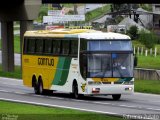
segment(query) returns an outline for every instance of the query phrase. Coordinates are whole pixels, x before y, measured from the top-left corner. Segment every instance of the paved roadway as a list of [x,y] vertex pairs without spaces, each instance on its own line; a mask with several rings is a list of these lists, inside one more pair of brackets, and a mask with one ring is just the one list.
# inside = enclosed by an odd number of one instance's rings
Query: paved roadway
[[107,4],[86,4],[83,6],[81,6],[77,8],[77,10],[79,15],[84,15],[84,13],[86,13],[95,9],[105,6]]
[[83,98],[78,100],[74,99],[68,94],[61,93],[56,92],[52,95],[48,96],[36,95],[33,93],[33,89],[23,86],[22,80],[13,79],[5,78],[0,77],[0,100],[5,100],[19,102],[33,104],[41,105],[45,106],[56,107],[73,109],[101,113],[115,115],[137,114],[155,114],[160,117],[160,96],[158,95],[144,94],[140,93],[136,93],[133,95],[126,95],[122,96],[121,100],[117,101],[113,101],[111,97],[111,96],[88,97],[87,96]]

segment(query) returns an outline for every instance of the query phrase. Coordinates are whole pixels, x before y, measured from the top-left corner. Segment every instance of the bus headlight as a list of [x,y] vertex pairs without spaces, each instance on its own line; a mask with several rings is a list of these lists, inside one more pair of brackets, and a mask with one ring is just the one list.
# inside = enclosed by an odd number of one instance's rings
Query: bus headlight
[[100,82],[96,82],[98,81],[94,82],[96,81],[88,81],[88,85],[100,85],[102,83]]
[[125,88],[125,91],[132,91],[134,89],[132,87],[129,87]]
[[100,92],[100,88],[92,88],[92,93],[99,93]]

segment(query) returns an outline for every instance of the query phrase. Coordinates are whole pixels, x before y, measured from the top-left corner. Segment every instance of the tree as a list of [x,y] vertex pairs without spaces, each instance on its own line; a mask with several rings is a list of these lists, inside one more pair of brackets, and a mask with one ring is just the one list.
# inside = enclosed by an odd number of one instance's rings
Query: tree
[[40,11],[38,15],[38,16],[42,23],[43,19],[43,16],[47,16],[47,12],[45,11]]
[[140,30],[139,41],[145,45],[148,49],[153,48],[155,47],[155,43],[156,44],[158,40],[158,36],[152,31],[149,33],[143,30],[141,32]]
[[43,16],[47,16],[48,8],[44,5],[42,5],[39,12],[38,17],[38,21],[41,22],[43,21]]
[[138,35],[138,27],[134,25],[135,26],[131,26],[129,29],[128,31],[127,29],[127,33],[131,38],[132,40],[137,39]]

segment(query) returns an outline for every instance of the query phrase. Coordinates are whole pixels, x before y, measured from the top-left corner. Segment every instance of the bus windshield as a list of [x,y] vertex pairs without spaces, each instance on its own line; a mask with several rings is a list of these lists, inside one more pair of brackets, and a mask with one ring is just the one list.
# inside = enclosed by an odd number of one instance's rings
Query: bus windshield
[[[94,78],[92,77],[99,78],[106,78],[115,77],[113,78],[120,77],[133,77],[133,55],[131,41],[129,40],[86,40],[85,42],[80,46],[82,46],[80,55],[80,63],[82,76],[89,78]],[[84,75],[82,71],[86,71]]]
[[132,58],[132,54],[127,54],[119,53],[121,54],[116,53],[96,54],[92,53],[94,54],[88,54],[87,57],[87,77],[89,78],[96,77],[100,78],[111,77],[133,77],[133,71]]

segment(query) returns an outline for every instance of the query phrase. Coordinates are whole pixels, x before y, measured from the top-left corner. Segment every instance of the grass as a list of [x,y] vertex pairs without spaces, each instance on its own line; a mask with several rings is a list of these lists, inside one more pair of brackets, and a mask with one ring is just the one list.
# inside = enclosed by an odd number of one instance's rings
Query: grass
[[160,80],[135,80],[135,91],[138,92],[147,93],[160,94]]
[[102,15],[107,13],[107,11],[108,13],[110,9],[110,5],[106,5],[102,8],[98,8],[92,11],[86,13],[86,22],[88,22],[100,16],[102,16]]
[[54,108],[41,106],[31,105],[19,103],[15,103],[3,101],[0,101],[1,108],[0,110],[0,114],[2,114],[4,116],[9,115],[13,115],[17,117],[18,117],[19,120],[46,120],[44,119],[48,120],[52,119],[57,120],[89,120],[93,119],[98,120],[123,120],[122,118],[110,116],[108,115],[98,114],[96,113],[86,112],[75,110],[59,108]]
[[[144,52],[143,55],[138,55],[138,66],[137,67],[143,68],[156,69],[160,69],[160,61],[159,63],[160,59],[160,46],[158,43],[155,47],[157,48],[157,55],[158,53],[157,57],[156,57],[149,55],[149,51],[148,54],[148,56],[144,56]],[[144,45],[137,40],[133,40],[135,41],[132,41],[134,47],[135,45],[136,49],[138,47],[142,48],[142,46],[145,50],[146,49]]]
[[144,56],[138,56],[138,66],[136,67],[142,68],[155,69],[160,69],[160,56],[155,57],[151,56],[146,56],[148,57]]
[[[16,53],[20,53],[20,36],[14,36],[14,52]],[[0,51],[1,49],[1,39],[0,41]]]
[[21,68],[20,66],[15,66],[15,71],[13,72],[6,72],[2,71],[2,65],[0,65],[0,77],[4,77],[13,78],[22,79],[22,75]]

